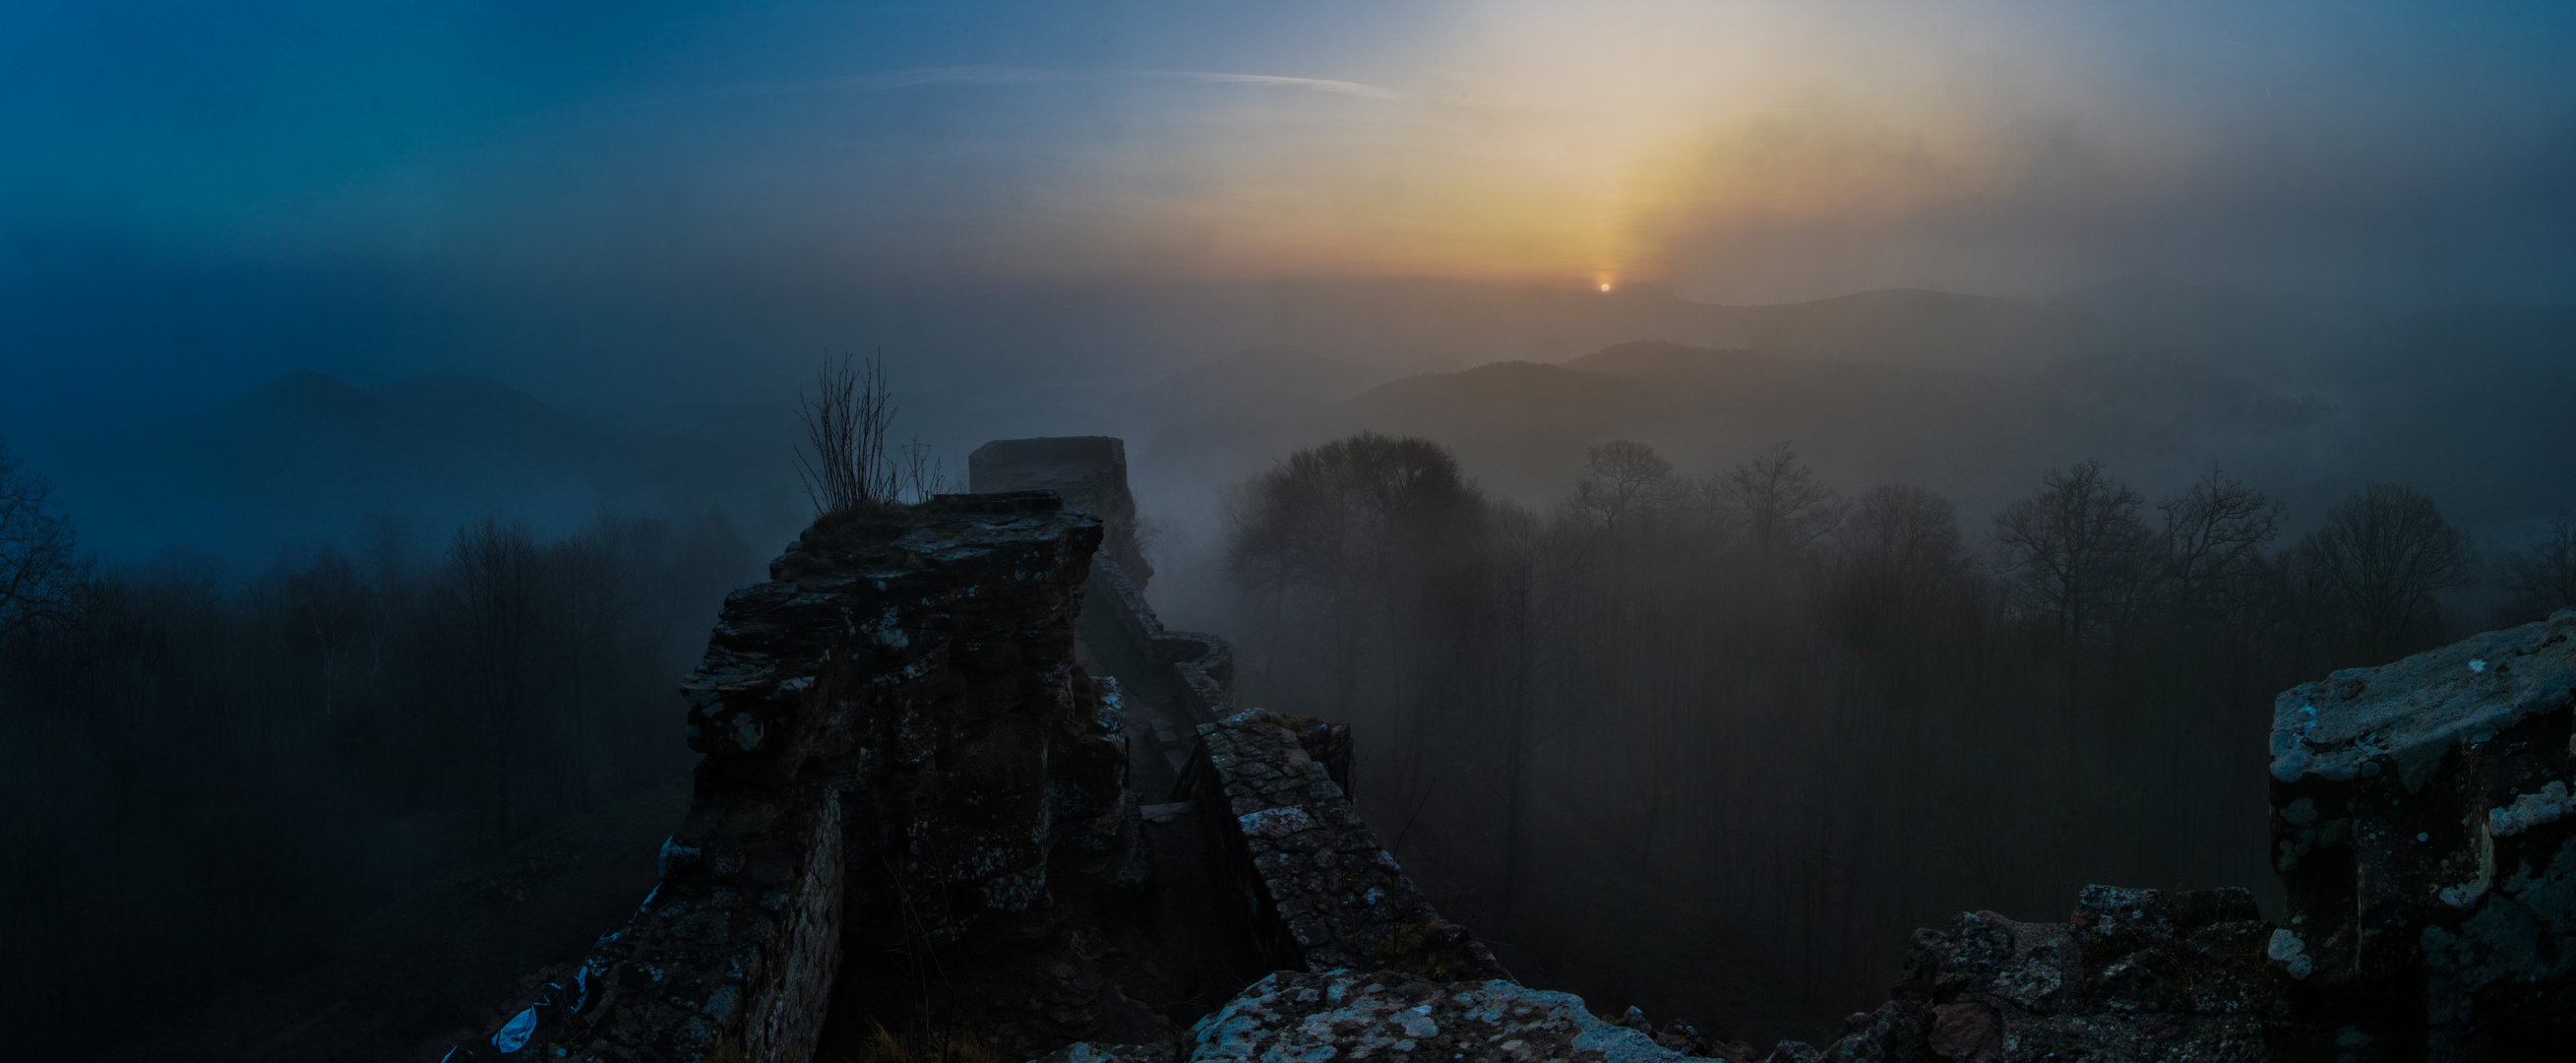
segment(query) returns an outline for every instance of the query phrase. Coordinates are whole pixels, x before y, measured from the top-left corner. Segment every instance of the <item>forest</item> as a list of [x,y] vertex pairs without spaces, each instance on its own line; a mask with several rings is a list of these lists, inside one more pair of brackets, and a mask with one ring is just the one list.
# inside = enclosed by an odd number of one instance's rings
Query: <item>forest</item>
[[722,512],[705,508],[656,517],[601,512],[576,531],[551,539],[506,518],[471,520],[440,536],[393,513],[371,514],[357,543],[311,545],[260,571],[233,573],[215,556],[175,547],[139,564],[102,564],[81,551],[71,519],[51,503],[48,482],[0,447],[0,733],[0,795],[14,811],[0,822],[0,1013],[36,1059],[104,1042],[231,987],[253,986],[312,965],[351,923],[401,897],[472,874],[561,817],[684,780],[692,758],[681,738],[672,685],[702,650],[705,626],[725,591],[754,569],[754,552]]
[[[1298,451],[1232,493],[1224,544],[1243,703],[1354,722],[1359,796],[1446,912],[1474,927],[1523,978],[1690,1019],[1729,1038],[1818,1037],[1825,1021],[1883,997],[1912,929],[1980,908],[2028,919],[2060,919],[2082,883],[2277,890],[2266,859],[2265,740],[2275,693],[2338,668],[2371,664],[2576,603],[2576,536],[2563,516],[2539,539],[2488,558],[2420,492],[2391,483],[2357,489],[2288,540],[2286,508],[2215,466],[2171,496],[2149,500],[2095,460],[2061,465],[1982,527],[1963,527],[1952,502],[1913,485],[1828,486],[1782,441],[1707,479],[1682,475],[1650,447],[1622,440],[1591,447],[1567,495],[1543,508],[1486,495],[1438,441],[1364,433]],[[2492,578],[2513,596],[2496,616],[2445,608],[2445,594]]]

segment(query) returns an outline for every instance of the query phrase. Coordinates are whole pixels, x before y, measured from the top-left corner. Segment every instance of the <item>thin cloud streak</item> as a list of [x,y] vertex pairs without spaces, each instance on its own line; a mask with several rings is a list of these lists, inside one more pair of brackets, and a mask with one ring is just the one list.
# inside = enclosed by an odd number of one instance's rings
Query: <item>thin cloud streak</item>
[[711,96],[780,96],[846,90],[878,92],[937,85],[1029,85],[1129,79],[1186,81],[1204,84],[1240,84],[1272,86],[1387,100],[1402,100],[1404,95],[1382,87],[1352,81],[1277,75],[1148,69],[1128,71],[1076,72],[1005,66],[969,65],[919,68],[812,79],[803,81],[735,86],[706,93]]
[[1147,70],[1138,72],[1143,77],[1196,81],[1203,83],[1224,83],[1272,85],[1351,95],[1384,100],[1402,100],[1404,96],[1391,90],[1357,82],[1300,77],[1187,71]]

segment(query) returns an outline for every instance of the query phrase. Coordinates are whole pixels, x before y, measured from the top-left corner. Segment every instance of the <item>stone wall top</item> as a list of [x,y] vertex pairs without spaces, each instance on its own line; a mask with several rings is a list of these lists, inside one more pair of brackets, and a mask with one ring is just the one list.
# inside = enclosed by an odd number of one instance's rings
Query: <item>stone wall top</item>
[[2271,739],[2272,773],[2282,783],[2309,776],[2340,782],[2393,767],[2416,785],[2442,754],[2456,744],[2481,742],[2535,712],[2565,706],[2576,684],[2576,609],[2567,609],[2544,621],[2486,633],[2383,666],[2336,671],[2323,681],[2302,684],[2276,698]]
[[2272,857],[2288,898],[2286,916],[2267,944],[2299,1025],[2315,1040],[2336,1038],[2396,1056],[2439,1059],[2521,1058],[2529,1046],[2560,1041],[2576,1017],[2576,865],[2576,745],[2576,610],[2563,610],[2545,621],[2487,633],[2380,667],[2344,670],[2287,692],[2276,702],[2272,743]]
[[971,453],[968,460],[971,491],[983,493],[1041,489],[1061,495],[1068,508],[1098,516],[1104,524],[1103,552],[1123,566],[1140,587],[1154,574],[1143,555],[1143,545],[1138,536],[1136,506],[1130,489],[1123,439],[1106,436],[1032,437],[988,442]]
[[1257,708],[1199,728],[1200,746],[1182,778],[1239,886],[1256,941],[1279,967],[1317,971],[1344,969],[1410,971],[1454,980],[1508,977],[1501,965],[1465,928],[1444,921],[1366,823],[1334,774],[1335,760],[1347,778],[1347,730],[1317,721],[1294,721]]

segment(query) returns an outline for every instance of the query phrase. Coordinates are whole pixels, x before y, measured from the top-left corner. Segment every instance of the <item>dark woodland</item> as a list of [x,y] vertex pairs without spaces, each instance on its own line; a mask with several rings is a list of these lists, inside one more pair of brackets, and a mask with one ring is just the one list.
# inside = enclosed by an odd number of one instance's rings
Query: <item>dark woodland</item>
[[1237,494],[1226,541],[1248,700],[1357,724],[1361,800],[1402,839],[1402,856],[1525,975],[1656,1010],[1728,1018],[1720,1027],[1806,1032],[1798,1017],[1838,1014],[1884,985],[1911,929],[1971,908],[2048,912],[2088,881],[2194,888],[2266,881],[2264,746],[2270,695],[2307,677],[2402,656],[2492,624],[2523,623],[2569,603],[2570,543],[2563,522],[2497,566],[2514,599],[2491,618],[2445,611],[2442,593],[2486,578],[2473,548],[2427,498],[2400,484],[2365,486],[2289,538],[2283,508],[2221,468],[2151,500],[2090,459],[2052,470],[1984,527],[1963,527],[1949,500],[1904,483],[1845,490],[1821,482],[1784,441],[1706,479],[1681,475],[1649,447],[1619,440],[1592,448],[1566,496],[1544,509],[1486,497],[1439,442],[1364,433],[1295,453]]
[[174,548],[147,562],[114,564],[86,559],[39,475],[0,458],[0,729],[0,784],[16,813],[0,824],[0,936],[9,941],[0,986],[20,1049],[38,1059],[98,1047],[233,990],[270,983],[326,960],[358,922],[431,892],[505,905],[514,886],[507,868],[547,826],[684,781],[690,758],[669,718],[670,684],[700,650],[710,604],[751,565],[752,550],[722,513],[699,511],[666,518],[603,513],[567,536],[543,537],[523,523],[490,517],[435,535],[388,514],[374,518],[362,543],[316,548],[264,571],[236,575],[214,556]]
[[[1919,486],[1825,484],[1786,440],[1697,478],[1635,441],[1591,446],[1562,498],[1537,506],[1488,495],[1439,441],[1364,432],[1294,452],[1229,492],[1217,583],[1240,654],[1242,702],[1355,723],[1357,795],[1444,909],[1475,924],[1522,979],[1686,1016],[1733,1037],[1798,1035],[1880,990],[1909,929],[1968,906],[2047,912],[2093,880],[2180,887],[2264,882],[2263,704],[2301,678],[2395,657],[2576,602],[2576,543],[2563,516],[2531,543],[2486,557],[2423,495],[2401,484],[2368,485],[2304,521],[2221,467],[2151,499],[2097,460],[2069,460],[1978,526]],[[758,556],[721,510],[594,518],[559,536],[490,516],[434,534],[390,513],[371,514],[354,544],[312,547],[250,574],[184,548],[131,564],[86,555],[42,475],[7,459],[1,775],[20,814],[6,824],[7,1001],[41,1055],[78,1054],[187,1010],[214,984],[266,985],[386,938],[359,933],[403,896],[507,907],[526,866],[565,858],[548,831],[685,778],[669,687],[698,652],[709,610]],[[878,482],[811,480],[817,491],[900,497],[895,460],[877,455]],[[885,402],[881,370],[843,364],[822,381]],[[2504,604],[2471,616],[2451,592],[2490,582]],[[410,1018],[432,1029],[474,1009],[458,1000]],[[913,494],[937,487],[914,444]],[[880,450],[889,407],[866,420]]]

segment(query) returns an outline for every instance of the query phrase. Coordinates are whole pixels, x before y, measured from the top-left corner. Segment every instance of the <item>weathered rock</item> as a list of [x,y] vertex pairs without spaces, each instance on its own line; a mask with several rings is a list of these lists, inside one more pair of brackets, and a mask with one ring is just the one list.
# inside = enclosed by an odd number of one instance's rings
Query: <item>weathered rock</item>
[[1086,1042],[1078,1042],[1039,1058],[1035,1063],[1178,1063],[1180,1046],[1174,1041],[1140,1045],[1097,1045]]
[[2081,892],[2073,919],[2063,924],[2020,923],[1986,911],[1960,915],[1949,931],[1917,930],[1903,975],[1888,1004],[1846,1020],[1844,1036],[1821,1051],[1791,1042],[1777,1047],[1771,1060],[1815,1059],[1830,1063],[2012,1063],[2084,1059],[2101,1063],[2249,1063],[2267,1058],[2267,1023],[2278,1015],[2278,999],[2262,952],[2268,934],[2250,894],[2240,889],[2174,893],[2092,885]]
[[[1646,1033],[1599,1019],[1571,994],[1530,989],[1507,980],[1447,981],[1391,973],[1339,970],[1321,973],[1278,972],[1256,983],[1193,1027],[1178,1057],[1191,1063],[1226,1061],[1345,1060],[1416,1056],[1459,1061],[1585,1060],[1600,1063],[1659,1063],[1690,1058],[1656,1043]],[[1111,1058],[1143,1062],[1150,1058],[1132,1047],[1076,1045],[1044,1063],[1100,1063]]]
[[2515,1024],[2560,1022],[2571,1010],[2546,998],[2576,974],[2576,797],[2576,748],[2571,748],[2571,704],[2576,704],[2576,610],[2563,610],[2545,622],[2485,634],[2381,667],[2344,670],[2287,692],[2276,701],[2271,745],[2274,860],[2288,893],[2287,923],[2268,942],[2268,955],[2291,984],[2291,997],[2312,1042],[2369,1043],[2403,1055],[2475,1055]]

